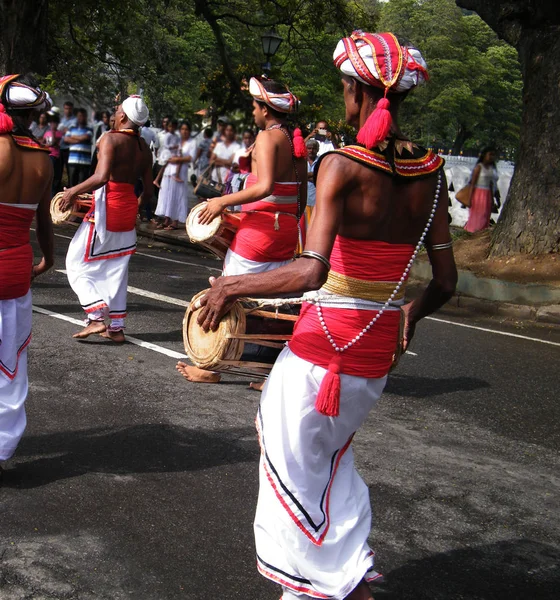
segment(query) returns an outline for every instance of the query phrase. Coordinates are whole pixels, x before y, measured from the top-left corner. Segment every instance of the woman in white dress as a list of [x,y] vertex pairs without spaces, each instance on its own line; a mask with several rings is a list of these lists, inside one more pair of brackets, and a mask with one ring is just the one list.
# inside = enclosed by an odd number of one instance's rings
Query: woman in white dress
[[191,202],[195,199],[191,184],[188,177],[189,165],[194,160],[196,153],[196,141],[190,138],[191,130],[189,122],[183,122],[179,130],[181,143],[178,155],[172,157],[168,160],[162,180],[156,212],[157,216],[164,217],[164,223],[159,227],[168,230],[178,229],[179,222],[185,223],[190,201]]

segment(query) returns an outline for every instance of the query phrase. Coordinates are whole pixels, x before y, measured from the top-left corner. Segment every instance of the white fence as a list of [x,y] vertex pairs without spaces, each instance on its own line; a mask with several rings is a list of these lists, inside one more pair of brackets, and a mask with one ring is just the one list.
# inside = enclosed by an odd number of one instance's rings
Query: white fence
[[[452,218],[452,225],[461,227],[464,226],[468,218],[468,209],[464,208],[459,202],[455,200],[455,192],[466,186],[478,159],[472,157],[452,156],[440,155],[446,160],[445,169],[445,173],[447,178],[448,186],[453,183],[454,191],[448,193],[452,204],[449,208],[449,212]],[[497,164],[499,179],[498,180],[498,188],[500,193],[502,205],[497,213],[493,214],[492,219],[496,221],[506,199],[514,169],[514,164],[506,161],[499,161]]]

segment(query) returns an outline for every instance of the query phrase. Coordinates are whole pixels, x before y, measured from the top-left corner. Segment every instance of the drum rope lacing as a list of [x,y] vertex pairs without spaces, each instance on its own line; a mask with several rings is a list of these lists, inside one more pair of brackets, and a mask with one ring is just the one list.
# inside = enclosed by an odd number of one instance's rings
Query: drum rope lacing
[[373,326],[388,308],[407,278],[411,268],[422,246],[433,221],[438,204],[442,180],[441,169],[438,173],[438,178],[432,208],[427,223],[398,283],[389,297],[379,310],[376,315],[362,330],[359,334],[343,346],[339,346],[333,338],[327,326],[322,311],[320,294],[317,292],[309,294],[299,298],[263,299],[246,298],[245,300],[254,302],[260,306],[271,306],[277,308],[286,304],[299,304],[306,302],[315,304],[320,324],[330,344],[337,353],[343,353],[357,343]]

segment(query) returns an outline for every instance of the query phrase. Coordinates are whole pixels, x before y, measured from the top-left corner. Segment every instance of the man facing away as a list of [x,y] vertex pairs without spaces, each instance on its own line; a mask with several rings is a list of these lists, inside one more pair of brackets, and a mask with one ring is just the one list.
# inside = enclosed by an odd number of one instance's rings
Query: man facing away
[[[26,426],[25,402],[28,390],[27,359],[27,347],[31,338],[32,304],[30,288],[31,280],[53,266],[53,233],[50,212],[51,189],[53,172],[48,149],[40,145],[33,139],[29,129],[35,110],[48,110],[51,105],[49,96],[39,89],[30,78],[10,75],[0,78],[0,187],[2,194],[0,205],[0,462],[7,460],[13,455]],[[38,265],[33,266],[33,250],[29,242],[29,231],[34,216],[36,216],[36,234],[43,257]]]
[[443,305],[454,293],[457,277],[447,221],[447,194],[442,159],[404,138],[396,125],[397,111],[407,92],[427,78],[425,62],[417,49],[401,45],[393,34],[369,34],[358,31],[340,41],[334,53],[335,65],[341,70],[347,122],[359,129],[358,144],[325,154],[317,168],[316,206],[304,252],[296,261],[271,273],[219,278],[201,302],[203,307],[198,319],[204,329],[217,329],[221,316],[237,298],[289,295],[318,289],[307,295],[291,341],[279,357],[265,386],[257,417],[261,453],[259,497],[254,527],[259,572],[283,586],[283,600],[318,598],[338,600],[371,600],[368,583],[380,577],[374,570],[374,554],[367,542],[372,521],[368,488],[354,469],[351,440],[381,395],[398,346],[405,282],[422,240],[426,244],[434,277],[420,298],[404,306],[403,348],[409,345],[417,322]]
[[[78,195],[95,190],[94,205],[84,218],[69,247],[66,259],[66,266],[69,282],[87,316],[86,325],[83,330],[75,334],[74,338],[83,339],[92,334],[99,334],[119,343],[126,341],[124,334],[127,299],[128,265],[131,256],[136,250],[136,220],[138,208],[138,201],[134,193],[134,186],[138,178],[142,178],[144,191],[140,201],[149,201],[153,195],[152,172],[152,155],[146,143],[139,135],[139,128],[148,118],[148,108],[139,96],[131,96],[118,107],[115,114],[115,129],[106,133],[99,142],[99,157],[96,173],[84,182],[65,191],[62,204],[70,207]],[[109,319],[109,327],[105,325],[105,318]]]
[[89,177],[90,173],[92,158],[92,142],[93,130],[87,125],[87,113],[85,109],[79,108],[76,112],[76,125],[70,126],[64,138],[64,142],[69,145],[68,172],[68,180],[70,186],[75,186],[83,182]]
[[[69,128],[76,125],[77,120],[74,114],[74,104],[70,101],[66,101],[63,106],[63,114],[60,120],[59,129],[65,136]],[[61,177],[65,167],[68,175],[69,146],[70,145],[63,140],[61,141],[60,148],[61,152],[60,155],[62,166]]]
[[[226,208],[242,205],[242,211],[239,227],[224,259],[223,274],[228,276],[249,273],[262,273],[273,270],[290,262],[295,254],[299,237],[298,219],[306,205],[307,189],[306,149],[299,128],[291,132],[287,124],[287,116],[297,110],[300,101],[283,85],[272,80],[251,78],[249,85],[249,91],[253,97],[253,115],[257,126],[262,130],[257,137],[251,156],[251,172],[242,191],[210,200],[201,212],[199,222],[208,224]],[[176,369],[189,380],[214,383],[220,380],[219,375],[179,362]]]

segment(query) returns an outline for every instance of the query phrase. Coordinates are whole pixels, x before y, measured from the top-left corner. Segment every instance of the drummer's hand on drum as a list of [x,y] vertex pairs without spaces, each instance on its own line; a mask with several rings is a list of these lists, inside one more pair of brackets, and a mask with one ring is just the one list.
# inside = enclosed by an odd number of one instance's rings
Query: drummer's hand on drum
[[228,300],[222,289],[224,277],[218,278],[210,277],[211,290],[210,288],[203,297],[198,300],[195,307],[201,309],[197,321],[204,331],[216,331],[222,318],[231,308],[236,300],[232,299]]
[[63,195],[61,201],[61,210],[67,210],[72,207],[76,195],[73,188],[64,188]]
[[222,198],[215,198],[206,202],[206,204],[199,214],[198,222],[203,225],[211,223],[214,219],[222,213],[225,207],[222,202]]

